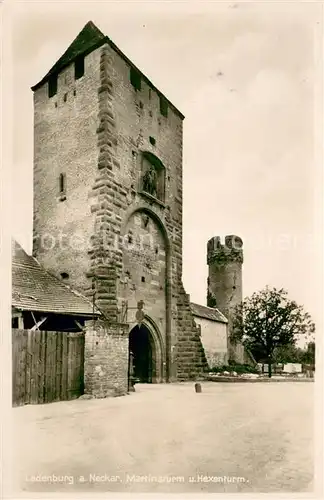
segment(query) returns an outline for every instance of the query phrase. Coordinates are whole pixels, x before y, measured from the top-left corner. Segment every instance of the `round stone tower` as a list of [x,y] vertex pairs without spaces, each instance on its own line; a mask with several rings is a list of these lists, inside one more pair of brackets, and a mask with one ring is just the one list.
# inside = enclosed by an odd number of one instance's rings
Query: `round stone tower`
[[[223,244],[219,236],[215,236],[208,241],[207,248],[207,262],[209,269],[208,276],[207,299],[207,306],[217,308],[225,315],[228,320],[228,338],[232,332],[232,321],[234,308],[243,301],[242,290],[242,275],[243,253],[243,242],[240,237],[233,235],[227,235]],[[233,344],[228,342],[228,351],[229,359],[240,363],[244,363],[244,350],[242,344]]]

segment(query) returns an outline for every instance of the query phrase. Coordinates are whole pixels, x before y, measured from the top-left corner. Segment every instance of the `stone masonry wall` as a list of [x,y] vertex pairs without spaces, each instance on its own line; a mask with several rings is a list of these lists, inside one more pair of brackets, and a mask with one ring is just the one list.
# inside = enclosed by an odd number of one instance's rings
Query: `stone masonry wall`
[[84,372],[85,394],[90,394],[98,398],[102,398],[110,396],[118,396],[125,395],[128,390],[128,329],[127,325],[113,325],[96,321],[95,325],[90,320],[86,326],[85,341],[85,363]]
[[105,313],[107,320],[118,321],[117,281],[122,269],[122,246],[120,236],[120,230],[123,213],[127,206],[126,196],[127,191],[117,178],[115,172],[120,169],[120,165],[117,152],[118,138],[116,119],[114,92],[112,80],[113,69],[112,60],[108,46],[104,46],[101,50],[100,61],[100,85],[98,89],[98,115],[97,142],[98,152],[97,173],[92,191],[94,202],[90,210],[95,214],[95,221],[92,238],[92,247],[89,251],[90,259],[90,267],[87,275],[91,283],[85,293],[90,295],[95,292],[95,300],[97,305]]
[[[149,224],[159,228],[160,235],[155,235],[163,244],[165,248],[165,282],[161,291],[165,297],[156,303],[153,310],[151,306],[152,301],[147,299],[150,295],[150,288],[141,284],[143,299],[146,303],[145,311],[155,322],[159,327],[166,348],[169,365],[172,365],[171,350],[177,341],[177,316],[176,291],[178,276],[181,271],[181,259],[176,257],[176,250],[181,257],[182,249],[181,209],[182,199],[181,195],[182,185],[181,171],[182,165],[182,118],[169,106],[167,118],[160,113],[159,95],[143,78],[141,82],[141,90],[135,90],[130,81],[130,66],[115,51],[111,50],[114,70],[112,78],[116,96],[115,103],[118,120],[118,154],[122,167],[116,174],[120,181],[128,190],[129,208],[123,219],[126,226],[128,217],[132,217],[132,210],[138,209],[138,214],[149,215],[150,220]],[[143,150],[153,154],[161,161],[165,168],[165,196],[162,203],[141,194]],[[124,284],[119,282],[119,299],[123,296]],[[169,376],[176,371],[176,367],[169,366]],[[135,230],[134,239],[141,230]],[[157,261],[162,258],[157,254]],[[164,234],[163,228],[168,235]]]
[[[130,81],[130,65],[110,45],[106,44],[85,57],[85,75],[76,82],[72,81],[73,65],[69,66],[59,77],[57,98],[60,106],[55,107],[55,98],[47,99],[47,83],[35,92],[35,214],[35,233],[42,234],[48,230],[57,237],[61,229],[70,235],[81,234],[78,245],[72,250],[68,245],[45,251],[35,242],[34,253],[47,268],[58,276],[62,271],[70,274],[70,284],[95,299],[96,304],[103,312],[108,323],[117,323],[124,294],[124,237],[128,222],[133,213],[149,214],[151,223],[157,228],[156,239],[165,243],[165,277],[164,290],[154,309],[145,311],[159,327],[166,346],[169,379],[194,377],[204,366],[202,347],[182,283],[182,118],[170,104],[167,117],[160,114],[160,95],[142,78],[140,90],[135,90]],[[143,151],[147,151],[159,158],[165,168],[165,196],[163,202],[144,195],[141,190]],[[61,202],[55,197],[58,175],[64,166],[67,176],[66,201]],[[143,294],[149,296],[149,286]],[[58,113],[63,101],[65,108]],[[70,94],[77,100],[70,102]],[[159,262],[162,257],[157,253],[156,257]],[[67,92],[68,96],[66,103],[64,97]],[[48,195],[51,200],[46,204]]]
[[182,285],[180,285],[180,289],[178,294],[177,307],[178,307],[177,342],[175,351],[177,371],[176,376],[177,379],[182,380],[196,379],[203,372],[208,370],[208,365],[203,346],[201,340],[200,331],[194,319],[190,306],[190,297],[186,294]]
[[[242,240],[238,236],[231,235],[225,237],[225,241],[223,244],[219,236],[215,237],[209,240],[207,250],[207,263],[209,267],[208,279],[207,306],[216,307],[221,311],[228,320],[228,334],[229,340],[232,332],[232,319],[235,307],[242,302],[242,274],[243,252],[242,248],[243,244]],[[244,352],[243,347],[239,344],[235,345],[229,341],[229,358],[238,362],[243,363],[243,356]]]
[[[182,284],[182,118],[169,105],[167,117],[161,115],[159,107],[159,96],[143,78],[141,82],[141,90],[135,90],[130,81],[130,66],[111,48],[107,49],[111,58],[111,77],[117,136],[116,153],[118,157],[120,168],[114,168],[114,177],[127,191],[126,199],[129,206],[127,212],[121,215],[125,226],[134,209],[144,214],[148,211],[156,216],[167,232],[170,244],[169,249],[170,255],[166,257],[165,305],[158,301],[154,309],[145,310],[159,326],[170,356],[170,373],[171,379],[180,375],[179,366],[188,363],[188,353],[191,352],[190,370],[194,373],[201,369],[200,357],[196,365],[197,350],[202,351],[199,337],[184,351],[177,347],[180,340],[180,335],[188,335],[192,326],[191,339],[196,333],[192,316],[188,306]],[[142,155],[143,150],[155,154],[165,167],[165,196],[162,204],[141,194]],[[117,279],[118,300],[122,299],[122,291],[124,286],[122,272]],[[165,316],[165,331],[160,320]],[[172,358],[171,352],[177,352],[176,358]],[[149,286],[143,296],[149,292]],[[182,374],[185,378],[188,370]],[[151,138],[155,140],[152,145]]]
[[[94,225],[94,216],[91,211],[92,197],[92,187],[96,173],[98,152],[97,146],[98,102],[100,51],[97,50],[85,57],[85,75],[79,80],[74,80],[74,66],[70,65],[59,74],[57,94],[49,99],[47,83],[34,92],[34,226],[33,254],[48,270],[59,277],[63,271],[70,275],[70,284],[82,291],[89,284],[85,273],[89,266],[89,257],[87,253]],[[59,177],[62,172],[66,177],[66,199],[60,202]]]
[[[123,276],[119,284],[118,297],[128,301],[128,321],[134,323],[136,320],[135,315],[137,304],[142,300],[144,303],[144,312],[154,319],[160,331],[165,334],[166,330],[166,291],[165,287],[166,279],[166,247],[164,239],[159,227],[154,220],[148,215],[140,211],[132,214],[127,223],[124,236],[123,263]],[[163,334],[164,346],[165,349],[165,336]]]
[[[125,286],[124,281],[126,269],[122,265],[121,255],[127,255],[124,238],[131,224],[128,220],[135,209],[139,215],[151,214],[148,225],[158,228],[155,233],[161,244],[165,238],[154,221],[154,213],[165,228],[170,238],[169,261],[165,251],[165,284],[159,283],[157,293],[162,296],[152,304],[152,295],[149,283],[145,286],[141,281],[141,297],[146,303],[145,311],[159,327],[168,351],[177,352],[177,357],[169,359],[171,376],[187,378],[189,371],[193,376],[202,369],[201,352],[202,348],[182,284],[182,120],[170,106],[167,117],[162,116],[159,110],[159,97],[142,78],[140,91],[136,91],[130,83],[129,66],[116,52],[106,45],[102,50],[101,61],[101,85],[99,94],[99,115],[105,110],[104,120],[107,128],[99,127],[100,154],[102,158],[101,172],[105,170],[106,184],[103,188],[100,182],[98,186],[101,197],[100,203],[93,205],[92,210],[98,210],[99,224],[103,230],[103,223],[108,222],[106,238],[114,237],[114,255],[111,261],[110,278],[106,283],[108,289],[104,290],[105,285],[101,279],[101,289],[105,296],[97,294],[97,302],[100,307],[115,309],[116,301],[119,308],[124,295]],[[165,196],[162,204],[141,194],[142,151],[149,151],[158,157],[165,167]],[[132,228],[134,238],[138,237],[143,229],[138,226]],[[111,258],[111,254],[103,253],[104,259]],[[139,260],[135,273],[139,272],[141,265]],[[135,306],[128,294],[129,306]],[[182,343],[184,338],[186,342],[190,336],[190,345]],[[107,115],[106,101],[110,103],[109,111]],[[156,140],[154,145],[149,141],[152,137]],[[157,254],[155,258],[158,262],[162,258]],[[168,285],[170,298],[166,297]],[[168,323],[172,324],[168,332]],[[170,279],[170,285],[166,283]]]

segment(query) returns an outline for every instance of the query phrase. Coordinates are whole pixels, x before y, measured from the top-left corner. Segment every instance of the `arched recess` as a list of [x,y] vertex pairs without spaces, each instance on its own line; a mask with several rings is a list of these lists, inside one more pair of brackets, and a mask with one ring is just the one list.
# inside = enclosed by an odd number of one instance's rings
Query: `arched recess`
[[[159,329],[154,321],[146,314],[141,324],[141,328],[147,328],[150,334],[153,346],[152,347],[152,363],[153,361],[152,383],[159,383],[163,382],[166,378],[165,349],[161,334]],[[135,329],[138,328],[138,323],[134,323],[130,325],[129,334],[130,338]]]
[[[155,197],[162,202],[166,201],[165,200],[165,168],[162,162],[156,155],[149,151],[141,151],[141,172],[139,190],[147,193]],[[154,172],[155,179],[153,184],[148,183],[147,188],[145,185],[145,178],[150,171]]]
[[126,233],[127,224],[130,218],[137,212],[141,212],[145,213],[154,220],[159,227],[163,235],[165,242],[167,253],[170,257],[171,243],[170,238],[168,233],[163,222],[157,213],[146,205],[142,204],[138,204],[136,205],[132,205],[126,212],[124,220],[121,226],[120,235],[122,237],[124,237]]
[[[172,292],[171,283],[172,283],[171,246],[170,238],[163,222],[156,212],[144,205],[139,204],[128,209],[121,227],[120,235],[122,241],[125,236],[128,222],[132,216],[138,212],[146,213],[157,225],[161,231],[165,242],[166,275],[165,292],[165,297],[166,309],[165,313],[166,317],[166,324],[165,341],[162,340],[160,333],[161,345],[166,346],[161,350],[162,359],[162,363],[165,368],[162,371],[163,380],[169,382],[171,374],[171,327],[172,323],[171,316]],[[151,329],[154,331],[159,332],[159,330],[152,319],[147,317],[148,324],[151,324]]]

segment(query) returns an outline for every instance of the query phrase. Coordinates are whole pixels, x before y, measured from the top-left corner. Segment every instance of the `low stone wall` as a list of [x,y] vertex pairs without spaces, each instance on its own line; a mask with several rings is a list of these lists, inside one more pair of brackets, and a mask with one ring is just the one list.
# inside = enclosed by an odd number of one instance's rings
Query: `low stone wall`
[[127,394],[128,388],[128,364],[129,354],[128,325],[116,324],[107,324],[98,321],[94,323],[90,322],[86,325],[85,342],[84,367],[84,373],[85,393],[93,396],[97,398],[102,398],[114,396],[119,396]]
[[214,376],[206,376],[205,379],[207,381],[227,383],[274,383],[279,382],[277,383],[292,382],[314,382],[314,378],[297,378],[289,377],[275,378],[271,377],[247,378],[236,376],[238,377]]

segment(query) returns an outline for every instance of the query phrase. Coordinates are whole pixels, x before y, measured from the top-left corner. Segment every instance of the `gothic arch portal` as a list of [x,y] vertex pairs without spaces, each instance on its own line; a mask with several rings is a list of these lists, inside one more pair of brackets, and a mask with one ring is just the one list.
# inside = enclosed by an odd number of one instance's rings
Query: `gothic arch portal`
[[165,336],[162,336],[158,327],[150,317],[146,316],[145,325],[149,329],[156,346],[158,346],[157,351],[157,365],[156,381],[170,381],[171,371],[171,312],[172,291],[171,286],[171,249],[170,238],[163,222],[156,212],[144,205],[139,204],[129,208],[122,225],[120,235],[122,240],[125,237],[129,220],[137,213],[143,213],[149,216],[158,227],[163,237],[165,248],[165,263],[166,267],[164,292],[165,294]]
[[159,383],[165,381],[165,350],[160,332],[154,321],[146,315],[143,321],[140,325],[137,323],[132,324],[129,335],[129,350],[134,354],[135,374],[135,378],[139,378],[141,382]]

